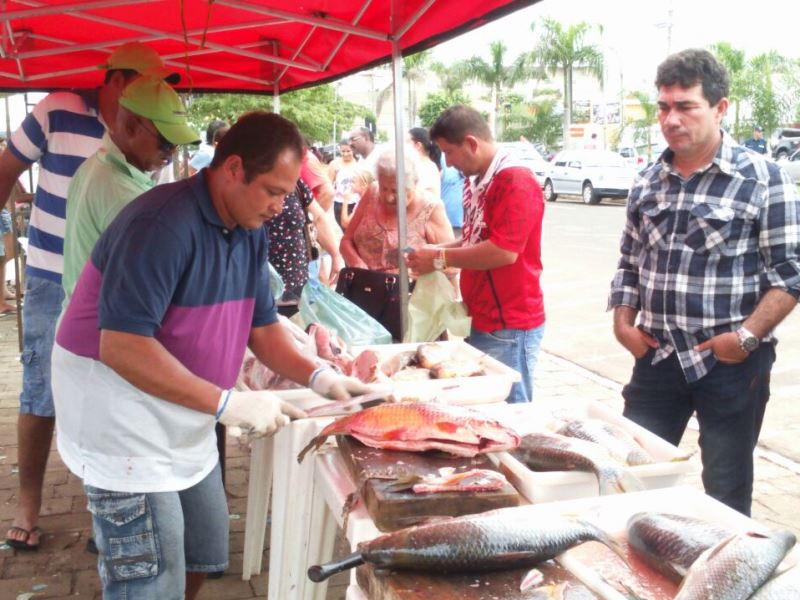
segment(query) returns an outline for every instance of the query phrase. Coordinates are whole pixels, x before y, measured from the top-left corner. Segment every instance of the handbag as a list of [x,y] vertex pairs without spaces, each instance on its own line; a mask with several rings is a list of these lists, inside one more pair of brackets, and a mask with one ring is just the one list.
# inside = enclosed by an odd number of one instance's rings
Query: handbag
[[[352,267],[346,267],[340,271],[336,292],[340,294],[358,306],[386,328],[392,336],[394,341],[402,340],[401,321],[401,310],[399,276],[394,273],[384,272]],[[409,291],[413,290],[413,282],[409,282]]]
[[[306,244],[306,250],[309,263],[318,259],[320,255],[320,249],[317,237],[317,232],[315,224],[307,207],[303,207],[304,220],[303,229],[303,233]],[[296,189],[296,193],[302,207],[303,201],[303,191],[298,182]]]

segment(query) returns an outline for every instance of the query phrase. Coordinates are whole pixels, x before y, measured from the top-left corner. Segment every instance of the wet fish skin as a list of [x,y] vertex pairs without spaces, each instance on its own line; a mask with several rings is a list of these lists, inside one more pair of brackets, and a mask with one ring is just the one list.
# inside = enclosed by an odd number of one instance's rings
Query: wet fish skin
[[597,443],[604,447],[612,457],[624,464],[631,466],[635,466],[655,463],[654,459],[635,439],[630,433],[615,425],[598,419],[588,419],[584,420],[571,420],[558,430],[559,434]]
[[755,594],[751,596],[750,600],[795,600],[800,598],[800,567],[796,566],[773,578],[767,581]]
[[541,432],[528,434],[521,438],[519,447],[512,454],[533,470],[542,471],[576,470],[593,472],[597,475],[600,494],[605,495],[643,490],[643,484],[611,457],[605,449],[598,444],[561,435]]
[[594,525],[584,521],[549,516],[545,518],[533,519],[519,518],[501,510],[477,515],[471,515],[405,529],[385,535],[359,545],[359,550],[366,561],[379,567],[398,569],[455,573],[489,571],[534,566],[586,541],[599,541],[618,553],[619,547],[609,536]]
[[478,412],[461,407],[443,404],[399,402],[382,404],[339,419],[323,429],[298,455],[298,463],[312,448],[318,448],[328,436],[340,434],[352,436],[370,447],[410,451],[440,450],[457,456],[473,457],[481,453],[513,449],[519,444],[519,436],[512,430]]
[[715,546],[705,551],[693,564],[683,581],[674,600],[746,600],[767,581],[781,561],[796,542],[795,535],[788,531],[780,530],[766,535],[754,533],[738,534],[727,538]]
[[733,532],[699,519],[673,514],[653,512],[641,512],[631,516],[627,523],[628,542],[635,555],[676,583],[680,583],[695,560],[705,551],[731,536]]

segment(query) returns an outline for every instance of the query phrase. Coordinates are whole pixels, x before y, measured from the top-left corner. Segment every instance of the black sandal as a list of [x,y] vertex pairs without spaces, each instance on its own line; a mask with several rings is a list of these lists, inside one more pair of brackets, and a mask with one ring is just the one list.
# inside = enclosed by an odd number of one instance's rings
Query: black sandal
[[[19,532],[26,536],[22,539],[5,538],[5,543],[16,550],[31,551],[35,551],[39,549],[43,532],[40,527],[36,526],[29,530],[16,526],[11,526],[8,532]],[[38,535],[40,541],[35,544],[29,544],[28,541],[32,535]]]

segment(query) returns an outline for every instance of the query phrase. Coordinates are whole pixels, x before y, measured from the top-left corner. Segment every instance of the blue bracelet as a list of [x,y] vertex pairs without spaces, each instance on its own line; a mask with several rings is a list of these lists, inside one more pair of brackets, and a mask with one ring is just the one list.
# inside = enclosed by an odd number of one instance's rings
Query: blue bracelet
[[225,393],[225,397],[216,413],[215,417],[218,422],[221,415],[224,411],[226,407],[230,397],[233,390],[228,388]]
[[309,378],[308,384],[308,388],[313,390],[313,385],[314,381],[319,374],[324,371],[330,369],[330,367],[322,366],[314,370]]

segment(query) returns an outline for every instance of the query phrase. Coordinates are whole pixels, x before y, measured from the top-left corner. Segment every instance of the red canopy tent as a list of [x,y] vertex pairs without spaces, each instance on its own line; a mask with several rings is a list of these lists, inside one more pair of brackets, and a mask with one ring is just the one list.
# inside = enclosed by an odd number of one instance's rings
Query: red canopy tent
[[[157,50],[166,63],[183,74],[178,90],[200,92],[249,92],[278,96],[283,92],[333,81],[358,71],[393,61],[395,132],[398,173],[404,173],[402,146],[405,130],[402,121],[401,56],[423,50],[540,0],[521,0],[345,0],[191,0],[0,0],[0,91],[42,91],[96,87],[100,81],[98,68],[114,48],[129,41],[143,41]],[[398,231],[401,249],[405,246],[406,232],[404,181],[398,177]],[[408,284],[406,269],[400,268],[400,292],[405,322]],[[401,250],[398,264],[404,264]]]
[[460,0],[362,0],[334,2],[327,0],[109,0],[0,0],[0,91],[72,89],[98,85],[97,67],[117,45],[136,40],[151,44],[169,63],[184,74],[180,90],[253,92],[275,94],[334,80],[354,72],[390,61],[395,43],[403,55],[425,49],[539,0],[483,0],[479,3]]

